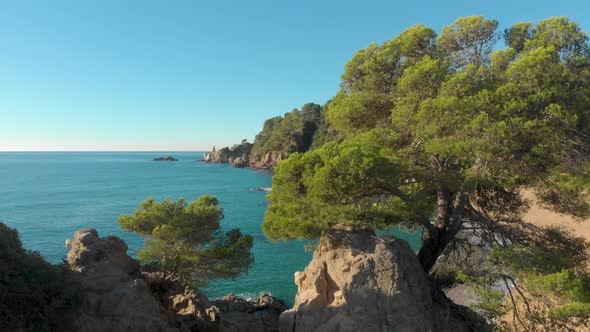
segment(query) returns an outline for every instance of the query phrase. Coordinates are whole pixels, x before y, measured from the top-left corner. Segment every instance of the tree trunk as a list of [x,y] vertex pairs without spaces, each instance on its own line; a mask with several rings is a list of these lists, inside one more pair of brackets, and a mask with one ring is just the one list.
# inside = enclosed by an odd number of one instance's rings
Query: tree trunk
[[428,273],[434,265],[439,256],[442,251],[441,247],[436,239],[431,238],[427,238],[422,241],[422,246],[417,255],[419,261],[423,268],[426,273]]
[[424,239],[420,250],[417,256],[425,272],[429,273],[439,257],[450,242],[453,241],[457,233],[460,229],[462,216],[466,197],[465,193],[461,192],[456,193],[452,193],[445,188],[441,183],[437,187],[437,214],[435,220],[435,232],[429,232],[429,237]]

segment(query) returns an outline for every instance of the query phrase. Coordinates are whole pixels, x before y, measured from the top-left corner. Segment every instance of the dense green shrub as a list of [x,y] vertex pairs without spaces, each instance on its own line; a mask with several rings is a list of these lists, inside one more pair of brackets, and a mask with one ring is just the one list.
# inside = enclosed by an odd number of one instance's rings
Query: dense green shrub
[[64,264],[54,265],[47,262],[38,252],[25,250],[22,245],[16,230],[0,222],[0,330],[52,331],[67,330],[68,319],[64,319],[72,310],[79,300],[76,283],[72,272]]
[[147,237],[145,247],[139,250],[138,258],[144,265],[144,269],[164,272],[167,278],[179,281],[186,285],[205,286],[210,280],[218,278],[233,278],[248,270],[254,260],[251,250],[253,243],[252,236],[242,234],[238,228],[225,232],[221,231],[220,221],[223,217],[223,210],[218,205],[218,201],[214,196],[202,195],[196,200],[187,204],[182,197],[177,202],[166,198],[161,203],[152,198],[148,198],[140,204],[140,208],[131,215],[122,215],[119,219],[119,223],[125,231],[131,231]]

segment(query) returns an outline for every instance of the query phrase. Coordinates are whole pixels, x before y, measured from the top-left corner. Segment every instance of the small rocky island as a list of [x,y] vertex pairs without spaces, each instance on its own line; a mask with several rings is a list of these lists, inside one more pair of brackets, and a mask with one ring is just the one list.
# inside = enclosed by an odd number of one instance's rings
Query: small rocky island
[[171,156],[164,156],[162,157],[154,158],[153,161],[177,161],[179,160]]

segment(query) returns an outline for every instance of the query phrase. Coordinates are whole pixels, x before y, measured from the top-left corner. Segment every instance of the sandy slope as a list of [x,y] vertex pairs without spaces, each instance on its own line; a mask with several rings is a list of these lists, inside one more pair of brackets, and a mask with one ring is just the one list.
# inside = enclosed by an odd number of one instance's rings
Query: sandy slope
[[[529,211],[525,214],[524,219],[527,222],[540,226],[547,226],[551,225],[556,226],[563,226],[572,230],[577,234],[582,236],[590,241],[590,219],[583,221],[577,221],[569,217],[558,214],[545,209],[534,203],[533,202]],[[530,193],[525,193],[525,197],[530,198],[532,201],[533,195]]]

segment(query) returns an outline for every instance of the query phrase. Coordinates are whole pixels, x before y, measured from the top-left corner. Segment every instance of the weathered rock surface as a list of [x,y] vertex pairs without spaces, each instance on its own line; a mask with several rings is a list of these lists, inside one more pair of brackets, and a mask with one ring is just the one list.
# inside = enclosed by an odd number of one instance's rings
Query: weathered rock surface
[[180,283],[171,281],[165,279],[162,273],[153,272],[143,273],[151,291],[169,312],[173,313],[180,327],[181,331],[218,331],[220,318],[219,315],[219,309],[210,302],[206,295],[196,289],[189,287],[183,287]]
[[217,150],[213,147],[212,151],[206,152],[204,156],[203,161],[207,163],[229,163],[236,167],[247,167],[250,163],[249,159],[253,144],[248,142],[245,138],[241,144],[235,145],[231,148],[227,147]]
[[154,158],[153,161],[178,161],[177,159],[171,156],[166,156],[162,157]]
[[73,325],[75,330],[88,332],[103,331],[264,331],[278,331],[278,321],[280,314],[288,308],[272,296],[264,295],[255,301],[247,301],[232,295],[213,301],[197,289],[183,287],[180,283],[165,279],[163,274],[155,272],[141,272],[139,263],[127,255],[127,244],[115,235],[100,239],[95,229],[86,228],[76,232],[68,257],[68,263],[79,281],[82,300],[75,315],[76,319]]
[[391,237],[378,238],[370,231],[334,230],[321,239],[310,263],[303,272],[296,272],[295,279],[298,289],[293,309],[286,311],[280,316],[280,331],[470,331],[481,330],[482,326],[471,322],[471,313],[453,304],[439,291],[430,282],[417,260],[415,254],[405,241]]
[[68,262],[72,270],[79,272],[80,290],[82,298],[74,325],[75,331],[176,331],[174,319],[170,317],[162,306],[151,293],[145,281],[141,276],[139,264],[126,254],[127,246],[124,241],[114,236],[110,236],[102,239],[98,237],[97,231],[93,229],[82,229],[76,232],[68,258]]

